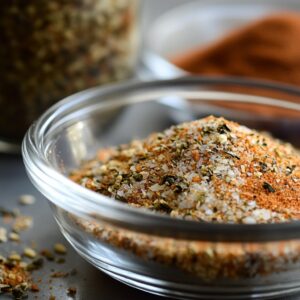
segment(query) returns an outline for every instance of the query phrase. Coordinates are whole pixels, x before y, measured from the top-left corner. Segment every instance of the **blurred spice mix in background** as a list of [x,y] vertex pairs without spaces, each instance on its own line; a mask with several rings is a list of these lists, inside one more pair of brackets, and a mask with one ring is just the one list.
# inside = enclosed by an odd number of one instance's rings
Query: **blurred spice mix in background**
[[172,58],[173,63],[187,72],[204,75],[230,75],[271,80],[300,86],[300,45],[299,41],[300,33],[300,14],[292,12],[283,12],[279,14],[269,15],[251,23],[229,34],[206,47],[200,47],[187,51]]
[[81,0],[77,1],[67,0],[61,1],[16,0],[2,2],[0,12],[0,138],[20,141],[29,125],[47,108],[55,102],[75,92],[93,86],[131,77],[134,70],[137,50],[136,20],[137,0],[103,0],[99,1],[91,0]]
[[[235,76],[253,79],[261,79],[281,83],[300,86],[300,44],[298,43],[300,34],[300,14],[292,12],[284,12],[265,16],[249,24],[230,33],[224,37],[205,47],[200,46],[175,56],[171,60],[176,66],[190,73],[201,75],[216,75]],[[279,99],[283,99],[295,102],[300,102],[299,96],[293,95],[287,95],[281,92],[273,90],[269,91],[257,88],[255,89],[243,87],[229,90],[238,93],[246,93]],[[261,107],[257,109],[254,105],[240,104],[231,104],[226,106],[237,109],[248,107],[249,110],[258,114],[274,116],[281,118],[287,118],[282,113],[281,109],[273,107],[263,111]],[[288,116],[294,118],[299,118],[299,114],[291,111]]]

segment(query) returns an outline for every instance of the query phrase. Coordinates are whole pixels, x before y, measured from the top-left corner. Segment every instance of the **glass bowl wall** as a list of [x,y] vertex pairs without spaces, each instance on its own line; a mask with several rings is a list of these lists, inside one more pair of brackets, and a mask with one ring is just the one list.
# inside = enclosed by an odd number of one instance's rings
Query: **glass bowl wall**
[[300,291],[300,222],[277,224],[249,225],[203,223],[171,218],[129,206],[86,189],[68,179],[69,172],[79,167],[85,161],[92,158],[100,147],[128,142],[134,138],[142,138],[154,131],[160,131],[175,123],[202,117],[212,114],[234,120],[255,129],[268,131],[275,136],[299,146],[300,117],[299,90],[288,86],[278,86],[271,83],[248,81],[232,78],[205,78],[188,77],[172,80],[122,84],[104,88],[94,88],[71,96],[51,107],[29,130],[23,142],[23,155],[26,168],[30,178],[39,191],[48,198],[61,231],[78,253],[95,266],[118,280],[135,287],[156,294],[185,299],[241,299],[246,298],[263,299],[291,294]]

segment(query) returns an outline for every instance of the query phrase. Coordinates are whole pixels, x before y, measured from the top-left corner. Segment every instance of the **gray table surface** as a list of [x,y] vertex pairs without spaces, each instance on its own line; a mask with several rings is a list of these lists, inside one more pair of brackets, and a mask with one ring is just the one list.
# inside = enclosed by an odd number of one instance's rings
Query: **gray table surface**
[[[44,248],[51,249],[56,242],[61,242],[67,245],[54,220],[46,199],[40,194],[37,191],[30,182],[27,176],[20,156],[0,154],[0,206],[10,209],[18,207],[22,213],[33,217],[34,221],[34,226],[21,234],[22,240],[22,246],[17,246],[10,243],[0,244],[0,253],[6,254],[15,249],[21,250],[24,245],[30,245],[34,241],[39,249]],[[34,273],[34,278],[38,279],[43,278],[39,286],[41,290],[38,294],[31,294],[28,299],[49,299],[50,294],[56,296],[56,299],[72,299],[67,296],[66,291],[68,287],[73,286],[77,287],[77,292],[76,299],[91,300],[105,300],[112,299],[117,300],[130,299],[134,300],[141,299],[146,300],[165,299],[158,296],[150,295],[127,286],[112,279],[86,262],[73,251],[71,247],[68,247],[65,264],[59,264],[52,262],[46,262],[44,267],[40,270]],[[179,3],[188,2],[188,0],[144,0],[144,5],[142,21],[144,28],[148,26],[152,19],[157,15],[162,13],[170,7]],[[37,200],[35,204],[31,206],[20,207],[18,203],[18,197],[23,194],[31,194],[35,196]],[[55,279],[49,284],[50,275],[55,271],[70,271],[75,268],[78,274],[64,278]],[[1,295],[0,298],[4,300],[12,298]],[[295,299],[300,299],[300,295],[292,298]]]

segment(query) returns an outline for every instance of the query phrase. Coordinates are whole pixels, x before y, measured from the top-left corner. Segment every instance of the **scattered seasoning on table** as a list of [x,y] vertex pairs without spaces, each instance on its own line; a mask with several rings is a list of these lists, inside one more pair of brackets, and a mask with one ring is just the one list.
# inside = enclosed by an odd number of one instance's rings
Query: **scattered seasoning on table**
[[41,250],[40,254],[45,257],[48,261],[53,261],[55,258],[54,254],[49,250],[48,249],[45,249]]
[[99,150],[97,159],[90,161],[71,174],[72,179],[87,188],[111,197],[135,207],[145,207],[174,217],[209,222],[244,223],[248,224],[281,222],[300,218],[300,155],[291,145],[227,120],[211,116],[204,119],[171,127],[162,133],[154,133],[144,140],[136,140],[127,145],[122,145],[115,148]]
[[10,232],[12,233],[9,233],[9,238],[11,241],[18,242],[20,241],[20,235],[14,232]]
[[67,291],[67,295],[70,297],[74,298],[77,292],[77,289],[74,287],[69,287]]
[[2,227],[0,227],[0,243],[7,242],[7,232],[6,228]]
[[61,264],[65,263],[66,259],[65,261],[65,258],[60,258],[62,257],[58,258],[57,257],[56,263]]
[[67,249],[65,245],[64,247],[64,245],[60,243],[56,243],[54,246],[54,251],[58,254],[65,254],[67,253]]
[[31,287],[31,291],[34,292],[39,292],[40,291],[39,287],[35,284],[32,284]]
[[0,295],[3,293],[11,293],[15,299],[23,299],[25,296],[28,289],[31,283],[31,279],[29,274],[26,269],[26,267],[22,266],[20,260],[13,259],[13,257],[7,258],[1,257],[0,262]]
[[25,195],[21,195],[19,199],[19,203],[22,205],[31,205],[35,203],[35,197],[31,195],[23,194]]
[[69,273],[67,272],[63,272],[59,271],[61,272],[55,272],[51,274],[51,278],[64,278],[69,276]]
[[13,230],[17,233],[21,231],[23,231],[29,229],[33,224],[33,218],[29,216],[21,215],[15,218],[13,226]]
[[[28,297],[29,292],[37,293],[41,290],[37,284],[42,282],[41,278],[35,283],[32,278],[32,273],[43,268],[44,266],[44,260],[41,256],[45,257],[48,260],[58,264],[62,264],[67,260],[64,258],[55,256],[50,250],[46,249],[41,250],[40,253],[35,249],[25,246],[22,252],[13,251],[6,257],[0,254],[0,294],[10,294],[15,299],[24,299]],[[0,226],[0,243],[18,242],[22,246],[20,235],[24,229],[28,229],[33,225],[33,221],[32,217],[23,215],[17,210],[11,211],[1,207],[0,212],[0,222],[3,222],[7,227]],[[30,205],[34,203],[30,195],[22,195],[19,199],[19,204]],[[75,271],[73,269],[69,272],[54,271],[48,276],[58,278],[65,277]],[[60,243],[55,244],[56,254],[66,254],[66,247]],[[72,292],[76,288],[71,288],[70,297],[76,296]],[[12,243],[9,246],[12,250],[16,244]],[[35,245],[34,241],[31,245]],[[51,285],[49,288],[52,289]]]
[[23,254],[25,256],[29,258],[33,258],[32,259],[36,257],[37,255],[36,251],[33,249],[27,247],[27,248],[24,249]]

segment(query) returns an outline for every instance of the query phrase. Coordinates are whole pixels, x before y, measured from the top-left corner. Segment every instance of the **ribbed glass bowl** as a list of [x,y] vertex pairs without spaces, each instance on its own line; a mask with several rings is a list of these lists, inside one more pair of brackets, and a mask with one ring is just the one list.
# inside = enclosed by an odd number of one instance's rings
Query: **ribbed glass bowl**
[[274,135],[299,146],[300,122],[300,90],[287,86],[229,78],[203,78],[187,77],[173,80],[123,84],[110,86],[106,88],[93,88],[71,96],[53,106],[34,123],[27,133],[23,143],[23,156],[28,175],[38,190],[48,198],[61,231],[79,254],[92,264],[114,278],[127,284],[152,293],[182,299],[263,299],[292,294],[300,291],[300,225],[299,221],[277,224],[246,225],[206,223],[177,219],[130,207],[125,204],[88,190],[68,179],[69,172],[80,167],[83,162],[92,158],[100,147],[128,142],[134,138],[142,138],[154,131],[160,131],[177,122],[206,116],[212,114],[234,120],[255,129],[269,131]]

